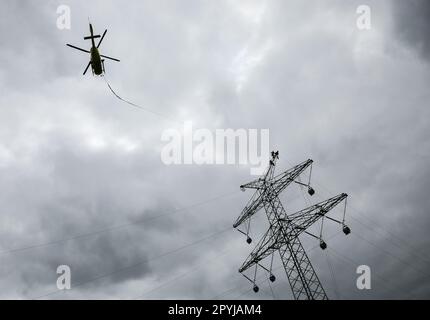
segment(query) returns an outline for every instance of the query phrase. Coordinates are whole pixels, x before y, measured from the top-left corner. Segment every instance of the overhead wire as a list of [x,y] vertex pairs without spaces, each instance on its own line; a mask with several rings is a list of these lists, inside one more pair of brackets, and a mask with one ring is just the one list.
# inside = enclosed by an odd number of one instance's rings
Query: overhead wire
[[375,243],[364,237],[363,237],[357,233],[352,233],[353,235],[354,236],[366,242],[375,248],[376,248],[387,255],[388,255],[394,258],[400,262],[401,263],[410,267],[414,269],[418,272],[425,276],[429,276],[424,272],[425,271],[418,268],[413,264],[407,261],[388,251],[375,244]]
[[185,277],[203,265],[208,263],[209,262],[217,259],[233,249],[234,248],[230,247],[225,250],[221,251],[222,252],[218,254],[213,257],[211,257],[200,262],[183,272],[169,280],[153,288],[134,298],[131,299],[133,300],[137,300],[142,298],[148,294],[167,286],[172,283],[181,279]]
[[38,248],[65,243],[70,241],[82,239],[98,235],[102,233],[109,232],[119,229],[137,225],[146,222],[158,219],[162,217],[171,216],[183,211],[191,209],[212,202],[219,200],[226,197],[234,195],[239,193],[239,191],[235,192],[231,192],[225,193],[215,197],[178,209],[160,214],[159,215],[135,220],[131,222],[116,225],[112,225],[108,227],[77,235],[56,240],[25,246],[0,251],[0,255],[5,254],[15,253],[20,251],[24,251],[32,249]]
[[[348,263],[354,267],[356,268],[358,266],[362,264],[353,259],[339,252],[331,247],[327,248],[342,260]],[[381,281],[380,284],[384,287],[391,292],[398,292],[398,289],[392,286],[388,280],[375,272],[373,270],[371,274]]]
[[[401,242],[405,248],[406,247],[413,250],[411,252],[421,259],[425,260],[426,262],[430,262],[430,258],[419,249],[409,243],[409,242],[398,235],[394,234],[392,231],[388,230],[382,226],[373,219],[367,216],[359,210],[349,203],[348,207],[363,218],[367,220],[374,225],[370,225],[359,220],[351,215],[349,216],[364,226],[372,230],[385,238],[390,237],[397,240],[398,243],[391,241],[391,243],[399,248],[402,248],[399,246]],[[332,193],[328,188],[314,179],[315,183],[324,189],[330,194]],[[382,235],[378,230],[384,231],[385,235]],[[415,253],[414,251],[420,252],[420,254]]]
[[[416,253],[416,249],[414,248],[410,245],[406,243],[402,246],[397,242],[393,241],[389,239],[390,237],[388,233],[384,234],[386,235],[382,234],[379,230],[381,229],[376,229],[376,228],[362,221],[351,215],[350,214],[350,218],[365,228],[371,230],[382,237],[387,240],[396,247],[400,249],[404,249],[407,247],[412,250],[409,253],[413,255],[424,262],[429,263],[430,263],[430,259],[423,255]],[[393,237],[390,238],[393,239]]]
[[276,296],[272,287],[271,281],[270,280],[268,276],[267,277],[268,282],[270,290],[270,291],[272,295],[273,300],[277,300]]
[[[382,230],[385,231],[386,235],[384,235],[381,233],[374,227],[364,223],[355,217],[351,213],[348,218],[350,218],[359,224],[363,227],[375,232],[387,240],[392,244],[398,248],[403,249],[399,244],[389,239],[389,237],[394,238],[395,235],[380,226],[378,227]],[[422,271],[417,269],[416,267],[400,258],[388,251],[379,247],[375,244],[370,242],[370,240],[364,238],[354,233],[355,236],[361,238],[362,240],[372,244],[376,248],[377,248],[386,253],[394,257],[403,263],[408,264],[421,273]],[[414,249],[413,251],[409,252],[425,263],[429,263],[430,260],[427,260],[425,256],[421,256],[414,252],[415,248],[403,240],[405,248],[407,246],[410,248]],[[330,190],[319,182],[316,181],[314,182],[327,191],[331,194]],[[359,213],[359,211],[351,206],[350,202],[348,207],[353,209],[355,212]]]
[[[379,226],[381,230],[385,231],[385,235],[381,234],[376,228],[364,223],[352,215],[350,213],[349,218],[358,223],[363,227],[376,232],[387,240],[392,244],[397,247],[401,249],[405,247],[414,249],[414,247],[407,242],[402,239],[389,231]],[[417,267],[416,265],[409,262],[387,250],[382,248],[367,238],[362,236],[355,232],[352,232],[353,236],[361,240],[366,242],[372,246],[385,254],[390,256],[398,261],[403,264],[408,266],[412,268],[418,272],[426,278],[430,277],[424,270]],[[418,257],[422,261],[427,263],[430,261],[424,257],[412,251],[411,253]],[[399,246],[399,244],[389,239],[390,238],[396,238],[403,243],[404,247]],[[316,182],[316,183],[328,191],[330,191],[320,183]],[[360,213],[358,210],[352,207],[352,208],[356,213]],[[348,206],[351,208],[351,205]]]
[[[355,237],[360,239],[361,240],[366,242],[387,255],[388,255],[394,258],[403,264],[408,266],[414,269],[418,272],[425,276],[427,276],[427,274],[422,270],[418,268],[413,264],[401,258],[395,254],[387,250],[382,248],[370,240],[366,238],[361,236],[357,233],[355,232],[350,233]],[[360,221],[355,218],[352,220],[356,221]]]
[[334,272],[333,266],[332,266],[328,252],[329,251],[325,251],[326,258],[328,266],[330,271],[333,284],[334,293],[336,297],[337,300],[338,298],[339,300],[340,296],[338,289],[337,283]]
[[[107,273],[101,274],[92,278],[75,283],[73,285],[71,289],[66,291],[68,292],[77,287],[81,287],[88,284],[107,277],[129,270],[150,262],[157,259],[161,258],[180,251],[198,244],[202,242],[220,235],[232,229],[232,227],[228,227],[204,237],[197,240],[176,248],[172,250],[158,255],[148,259],[148,258],[140,260],[139,262],[119,268]],[[64,290],[57,289],[57,290],[33,297],[32,300],[35,300],[43,298],[63,292]]]

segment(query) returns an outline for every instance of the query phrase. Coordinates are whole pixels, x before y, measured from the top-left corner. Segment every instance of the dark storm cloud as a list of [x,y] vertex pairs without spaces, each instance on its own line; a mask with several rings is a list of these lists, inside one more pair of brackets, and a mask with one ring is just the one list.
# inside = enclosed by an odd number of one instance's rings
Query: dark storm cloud
[[412,0],[410,1],[393,1],[393,19],[395,36],[399,38],[406,43],[417,50],[426,60],[430,60],[430,2],[425,0]]

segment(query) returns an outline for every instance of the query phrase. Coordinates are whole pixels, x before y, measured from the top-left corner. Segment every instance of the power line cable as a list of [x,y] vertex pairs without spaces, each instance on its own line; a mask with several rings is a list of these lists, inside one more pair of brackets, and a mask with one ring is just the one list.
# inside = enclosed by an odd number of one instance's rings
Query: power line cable
[[[335,250],[331,247],[328,247],[329,250],[339,257],[344,261],[355,267],[362,265],[353,259],[342,254]],[[381,281],[382,286],[386,288],[386,290],[390,290],[390,292],[392,292],[398,290],[387,283],[390,283],[390,281],[388,281],[383,277],[377,274],[373,271],[372,270],[372,275],[373,275]]]
[[142,298],[148,294],[160,289],[166,286],[183,278],[200,267],[204,264],[208,263],[207,262],[215,260],[224,255],[228,252],[232,250],[232,248],[231,247],[226,250],[220,251],[222,252],[218,254],[214,257],[209,258],[199,262],[199,263],[190,268],[186,271],[167,281],[154,288],[153,288],[138,296],[134,298],[131,299],[133,300],[137,300]]
[[388,255],[394,258],[403,264],[408,266],[414,269],[418,272],[426,276],[428,275],[423,271],[424,270],[419,269],[413,264],[408,262],[386,250],[380,247],[371,241],[361,236],[356,233],[352,233],[354,236],[366,242],[379,250],[387,255]]
[[[120,268],[108,273],[102,274],[93,278],[73,284],[72,288],[81,287],[89,283],[96,281],[100,279],[105,278],[124,271],[129,270],[147,263],[152,261],[166,256],[180,251],[200,243],[211,238],[213,238],[230,230],[232,230],[232,227],[228,227],[203,238],[199,239],[195,241],[182,246],[149,259],[144,259],[134,264]],[[45,294],[37,296],[31,299],[35,300],[42,298],[62,292],[64,290],[58,290],[49,292]],[[71,289],[67,291],[70,292]]]
[[[354,235],[365,241],[369,243],[376,248],[389,255],[395,258],[401,262],[410,266],[416,270],[422,273],[423,271],[418,269],[413,265],[409,263],[403,259],[392,253],[386,250],[381,248],[375,244],[370,242],[370,240],[364,238],[359,236],[355,233],[354,234]],[[387,236],[382,234],[379,232],[374,228],[366,224],[365,224],[350,214],[349,217],[353,220],[358,223],[363,227],[367,228],[372,231],[374,231],[392,244],[398,248],[403,249],[405,248],[398,245],[400,244],[394,242],[387,237]],[[421,260],[422,262],[429,263],[429,261],[423,257],[411,251],[410,253],[414,254],[417,258]],[[321,187],[323,187],[322,184],[318,183]],[[324,189],[328,190],[327,188]]]
[[[400,262],[411,267],[422,274],[426,276],[427,276],[423,270],[419,269],[413,264],[412,264],[387,250],[380,247],[368,239],[357,234],[357,233],[353,233],[352,232],[353,236],[357,237],[362,240],[368,243],[377,249],[386,254],[396,259]],[[355,218],[353,220],[358,222],[360,221]]]
[[268,276],[267,278],[268,282],[270,290],[270,291],[272,295],[273,300],[277,300],[271,284],[271,282]]
[[328,266],[329,266],[330,271],[333,284],[334,293],[336,297],[336,299],[339,299],[340,297],[336,280],[334,273],[333,267],[330,260],[329,255],[327,250],[325,253]]
[[[366,226],[371,229],[381,235],[378,231],[377,227],[378,228],[386,233],[385,238],[388,236],[398,241],[397,246],[395,242],[390,242],[400,248],[398,243],[402,243],[404,247],[407,247],[412,250],[411,252],[421,259],[425,260],[426,262],[430,262],[430,258],[419,249],[412,245],[406,240],[390,231],[386,229],[374,220],[370,218],[349,203],[349,208],[351,209],[363,218],[367,220],[373,224],[372,226],[368,225]],[[314,179],[314,182],[324,189],[329,193],[332,193],[328,188]],[[413,251],[419,251],[421,255],[419,255]],[[364,224],[361,220],[359,223]]]
[[380,232],[379,231],[379,230],[374,227],[359,220],[353,216],[351,214],[350,218],[359,224],[363,227],[373,231],[374,232],[382,237],[388,241],[396,247],[400,249],[404,249],[407,247],[410,249],[412,249],[409,253],[413,254],[416,257],[426,263],[430,263],[430,260],[429,260],[424,256],[416,253],[414,248],[408,244],[405,243],[402,247],[400,244],[393,241],[389,239],[389,235],[387,238],[387,232],[385,235]]
[[10,249],[2,251],[0,251],[0,255],[5,254],[15,253],[17,252],[59,244],[74,240],[82,239],[119,229],[137,225],[146,222],[158,219],[159,218],[173,215],[183,211],[197,207],[215,201],[219,200],[228,196],[231,196],[239,193],[239,191],[233,192],[226,193],[216,197],[187,206],[173,211],[160,214],[156,216],[139,219],[135,220],[131,222],[117,225],[113,225],[102,229],[89,232],[61,239],[20,247]]

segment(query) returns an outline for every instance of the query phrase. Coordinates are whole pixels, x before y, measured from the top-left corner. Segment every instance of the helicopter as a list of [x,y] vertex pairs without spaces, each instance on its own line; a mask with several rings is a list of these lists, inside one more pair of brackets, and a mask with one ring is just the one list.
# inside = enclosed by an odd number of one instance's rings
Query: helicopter
[[[119,62],[121,61],[118,59],[103,55],[101,55],[98,49],[104,38],[107,32],[107,28],[104,32],[102,36],[98,35],[94,35],[93,28],[91,23],[89,23],[90,35],[83,38],[87,40],[91,39],[92,45],[89,51],[70,44],[65,44],[70,47],[90,54],[90,60],[83,73],[84,76],[91,65],[93,75],[102,75],[105,71],[104,62],[104,58]],[[97,45],[95,43],[95,38],[100,38],[100,39]]]

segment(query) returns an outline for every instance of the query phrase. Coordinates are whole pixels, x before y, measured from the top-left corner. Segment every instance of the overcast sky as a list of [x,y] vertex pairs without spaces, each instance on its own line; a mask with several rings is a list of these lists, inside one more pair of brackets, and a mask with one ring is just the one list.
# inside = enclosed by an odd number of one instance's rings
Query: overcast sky
[[[262,211],[252,224],[253,245],[246,244],[244,236],[230,227],[253,193],[239,191],[239,185],[254,179],[246,165],[165,165],[160,158],[162,132],[173,127],[181,131],[181,121],[191,120],[196,128],[219,129],[270,129],[270,149],[279,150],[278,172],[311,157],[314,161],[312,180],[317,194],[311,198],[296,185],[288,188],[282,198],[288,213],[345,191],[348,195],[347,222],[353,233],[344,237],[338,225],[327,222],[324,233],[329,249],[322,251],[313,237],[301,237],[329,298],[349,299],[430,298],[430,209],[430,168],[430,104],[430,3],[426,1],[274,1],[247,0],[131,1],[3,1],[0,13],[0,180],[0,299],[46,299],[150,299],[181,298],[200,299],[223,298],[292,299],[289,285],[278,261],[274,262],[277,281],[270,286],[263,272],[259,273],[260,292],[254,295],[251,284],[237,271],[267,226]],[[98,34],[109,29],[100,49],[102,53],[120,59],[121,63],[106,61],[106,77],[114,89],[124,98],[176,120],[176,122],[130,106],[113,97],[102,77],[82,76],[89,55],[66,47],[66,42],[87,48],[88,16]],[[69,265],[72,273],[72,290],[58,292],[56,285],[58,265]],[[358,290],[356,267],[365,264],[372,269],[372,290]],[[57,29],[57,7],[62,4],[71,6],[71,30]],[[359,30],[356,25],[358,5],[371,7],[371,30]],[[335,209],[332,216],[343,214],[341,208]]]

